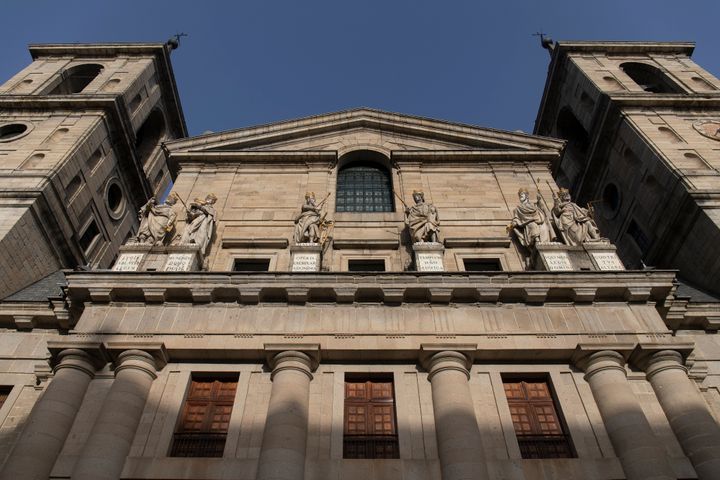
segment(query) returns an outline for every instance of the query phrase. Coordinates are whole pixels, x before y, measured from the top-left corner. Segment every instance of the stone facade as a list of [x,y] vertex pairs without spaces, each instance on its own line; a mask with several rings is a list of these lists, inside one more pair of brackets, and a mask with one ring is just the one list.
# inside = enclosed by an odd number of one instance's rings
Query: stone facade
[[[62,291],[37,283],[0,301],[0,387],[7,397],[0,408],[0,479],[427,479],[711,479],[720,477],[720,341],[705,332],[717,327],[720,302],[709,294],[686,296],[674,270],[635,269],[625,249],[599,237],[578,245],[541,241],[526,247],[512,231],[523,223],[511,223],[523,189],[540,208],[553,209],[553,199],[568,180],[574,146],[553,138],[494,130],[367,109],[360,109],[166,142],[151,150],[173,179],[173,226],[158,245],[129,240],[112,252],[115,259],[86,270],[65,271]],[[406,218],[420,191],[431,209],[412,215],[431,221],[438,238],[413,243]],[[316,198],[318,235],[295,237],[297,217],[308,198]],[[514,388],[542,388],[533,395],[519,403]],[[3,88],[28,88],[21,73]],[[551,73],[548,93],[567,88]],[[666,50],[689,52],[686,45],[662,44]],[[138,208],[157,190],[133,198]],[[602,235],[618,239],[599,217]],[[112,47],[128,53],[144,48],[129,45]],[[368,420],[360,436],[353,425]],[[204,235],[196,241],[188,227]],[[66,47],[46,47],[67,54]]]

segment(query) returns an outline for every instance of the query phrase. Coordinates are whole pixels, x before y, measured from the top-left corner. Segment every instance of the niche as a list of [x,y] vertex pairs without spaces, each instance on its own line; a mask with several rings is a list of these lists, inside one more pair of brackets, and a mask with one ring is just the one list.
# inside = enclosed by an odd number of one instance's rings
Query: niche
[[674,131],[667,127],[662,126],[658,127],[658,131],[661,135],[663,139],[671,143],[675,144],[680,143],[684,143],[681,137],[674,132]]
[[39,169],[46,155],[42,153],[36,153],[27,158],[26,161],[21,165],[20,169]]

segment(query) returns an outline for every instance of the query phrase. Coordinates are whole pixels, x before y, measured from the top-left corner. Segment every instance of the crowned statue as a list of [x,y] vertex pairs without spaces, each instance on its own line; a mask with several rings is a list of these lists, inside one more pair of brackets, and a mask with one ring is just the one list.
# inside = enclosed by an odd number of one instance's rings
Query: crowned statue
[[174,209],[177,199],[176,195],[171,194],[166,199],[164,203],[158,205],[155,197],[151,197],[145,205],[138,211],[138,217],[140,224],[137,235],[134,237],[135,242],[155,246],[163,245],[166,237],[174,228],[177,215]]
[[539,243],[547,243],[553,241],[555,237],[550,221],[550,213],[545,205],[544,199],[539,191],[536,203],[531,203],[529,193],[526,188],[522,188],[518,191],[519,205],[514,209],[512,221],[507,230],[512,232],[523,246],[529,249],[533,249]]
[[439,226],[439,216],[436,208],[433,204],[425,202],[423,191],[413,191],[413,199],[415,204],[405,209],[406,223],[410,231],[413,243],[438,242]]
[[552,215],[553,221],[561,236],[565,244],[572,246],[576,246],[586,242],[595,242],[604,240],[601,236],[598,227],[589,210],[581,207],[571,201],[571,197],[568,190],[561,188],[557,195],[553,193],[554,204],[552,210]]

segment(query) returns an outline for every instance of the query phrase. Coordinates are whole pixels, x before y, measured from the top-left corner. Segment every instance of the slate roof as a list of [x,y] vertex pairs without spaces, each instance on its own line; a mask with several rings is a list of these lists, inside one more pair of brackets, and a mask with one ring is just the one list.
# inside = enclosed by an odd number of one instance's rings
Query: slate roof
[[47,302],[49,297],[58,297],[62,296],[62,290],[60,285],[67,285],[66,279],[62,270],[58,270],[3,299],[4,302]]
[[699,289],[689,284],[688,282],[681,278],[677,278],[678,286],[676,297],[689,297],[692,303],[720,303],[720,298],[719,298],[708,292]]

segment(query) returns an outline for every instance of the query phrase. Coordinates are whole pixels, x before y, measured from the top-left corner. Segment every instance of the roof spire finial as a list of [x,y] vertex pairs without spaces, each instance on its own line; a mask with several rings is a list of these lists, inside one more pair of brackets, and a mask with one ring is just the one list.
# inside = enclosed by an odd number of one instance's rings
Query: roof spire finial
[[542,32],[542,27],[539,32],[535,32],[532,36],[540,37],[541,47],[551,52],[553,50],[555,42],[548,35]]
[[189,35],[183,32],[174,35],[170,37],[170,38],[166,43],[166,44],[170,50],[174,50],[178,48],[180,44],[180,38],[183,37],[188,37]]

